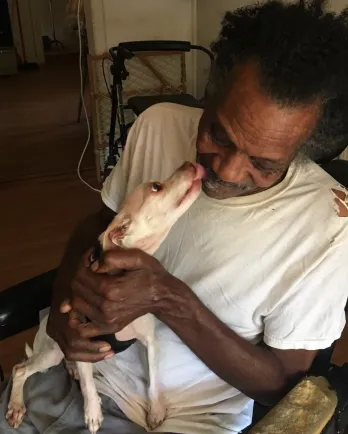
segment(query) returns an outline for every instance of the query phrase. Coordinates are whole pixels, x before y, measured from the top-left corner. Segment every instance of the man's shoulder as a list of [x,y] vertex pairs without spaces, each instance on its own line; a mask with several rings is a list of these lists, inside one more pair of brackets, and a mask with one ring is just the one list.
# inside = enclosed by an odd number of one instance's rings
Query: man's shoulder
[[339,181],[337,180],[320,166],[313,161],[309,161],[299,167],[298,174],[297,183],[302,185],[306,189],[313,191],[314,188],[321,194],[325,191],[331,194],[331,189],[337,187],[344,189],[346,189],[344,186],[340,185]]
[[318,230],[328,234],[332,231],[341,230],[348,234],[348,190],[320,166],[313,162],[309,162],[301,166],[296,180],[293,185],[289,190],[290,204],[296,214],[307,218],[303,218],[303,224],[308,226],[312,231]]
[[185,130],[189,133],[193,130],[197,128],[203,109],[171,103],[158,103],[145,110],[139,117],[137,121],[138,125],[142,127],[146,125],[152,129],[163,129],[164,125],[166,129],[177,131]]
[[202,113],[202,109],[197,107],[192,107],[184,105],[174,103],[166,102],[158,103],[153,105],[148,108],[140,115],[143,119],[150,120],[161,118],[166,118],[169,116],[177,117],[180,118],[181,116],[186,118],[189,117],[195,118],[200,117]]
[[178,167],[185,161],[195,158],[195,139],[202,110],[173,103],[160,103],[149,107],[138,117],[129,132],[126,145],[119,162],[113,172],[113,181],[109,184],[120,186],[120,179],[124,184],[123,197],[136,187],[139,183],[151,180],[164,180]]
[[125,160],[132,161],[129,168],[143,174],[143,180],[149,177],[162,178],[167,176],[186,160],[190,160],[195,157],[195,139],[197,135],[199,121],[202,113],[201,109],[170,103],[160,103],[150,107],[141,114],[137,119],[131,132],[125,149],[126,151]]

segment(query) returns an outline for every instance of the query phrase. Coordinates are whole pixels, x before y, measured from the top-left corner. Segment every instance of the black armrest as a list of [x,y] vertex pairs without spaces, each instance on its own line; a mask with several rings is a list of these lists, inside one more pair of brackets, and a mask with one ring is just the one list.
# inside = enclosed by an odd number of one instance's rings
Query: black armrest
[[347,188],[348,188],[348,161],[344,160],[334,160],[329,163],[323,164],[321,167],[341,184]]
[[128,103],[128,107],[138,116],[152,105],[165,102],[173,103],[191,107],[204,108],[204,103],[195,99],[192,95],[188,94],[174,94],[170,95],[164,94],[165,95],[145,96],[136,96],[129,98]]
[[35,326],[39,324],[39,312],[50,305],[52,288],[58,269],[54,269],[4,290],[0,294],[0,340],[6,339],[7,337],[11,336]]

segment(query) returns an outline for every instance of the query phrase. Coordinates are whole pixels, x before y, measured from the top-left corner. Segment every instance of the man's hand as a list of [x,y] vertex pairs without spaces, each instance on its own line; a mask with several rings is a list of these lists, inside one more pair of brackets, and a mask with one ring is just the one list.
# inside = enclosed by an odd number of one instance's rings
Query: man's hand
[[96,362],[100,361],[104,359],[113,357],[114,353],[110,350],[110,346],[108,343],[100,341],[91,341],[88,339],[83,338],[78,334],[76,330],[72,329],[69,324],[69,318],[66,314],[61,314],[58,309],[51,309],[47,326],[47,332],[49,336],[57,342],[64,354],[67,360],[73,361]]
[[[137,318],[148,313],[155,314],[166,306],[169,301],[175,279],[164,269],[156,259],[139,250],[134,249],[116,249],[105,253],[103,260],[95,263],[89,268],[89,255],[85,255],[78,268],[76,276],[72,283],[72,297],[68,304],[72,309],[69,314],[69,319],[71,327],[75,328],[84,339],[104,334],[109,334],[118,332]],[[88,323],[81,323],[78,313],[92,321]],[[69,310],[69,306],[62,304],[62,311]],[[109,275],[118,271],[116,275]]]
[[71,296],[71,283],[75,275],[82,256],[89,249],[88,255],[92,251],[91,246],[95,245],[97,238],[107,227],[115,216],[114,212],[103,204],[99,211],[88,216],[78,225],[71,236],[58,269],[57,277],[53,286],[50,313],[48,320],[47,333],[59,344],[67,359],[77,361],[96,362],[114,354],[110,352],[110,346],[105,342],[92,342],[86,339],[82,339],[78,333],[69,326],[69,316],[60,312],[60,306],[64,299],[69,299]]
[[[79,333],[70,326],[69,317],[68,315],[61,313],[60,307],[58,302],[54,301],[51,306],[47,326],[47,332],[50,337],[57,342],[64,354],[67,360],[76,361],[95,362],[100,361],[106,358],[110,358],[114,355],[108,343],[100,341],[91,341],[80,336]],[[68,286],[66,282],[58,281],[57,286],[62,286],[66,288]],[[65,291],[69,294],[72,291]],[[90,254],[92,250],[87,253]]]

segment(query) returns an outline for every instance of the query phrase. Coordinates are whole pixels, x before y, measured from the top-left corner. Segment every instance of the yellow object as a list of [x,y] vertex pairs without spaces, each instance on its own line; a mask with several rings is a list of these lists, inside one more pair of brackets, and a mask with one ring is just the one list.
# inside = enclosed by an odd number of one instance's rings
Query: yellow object
[[250,434],[320,434],[332,417],[335,411],[338,402],[336,392],[330,388],[328,381],[323,377],[307,377],[300,382],[258,423],[250,430]]

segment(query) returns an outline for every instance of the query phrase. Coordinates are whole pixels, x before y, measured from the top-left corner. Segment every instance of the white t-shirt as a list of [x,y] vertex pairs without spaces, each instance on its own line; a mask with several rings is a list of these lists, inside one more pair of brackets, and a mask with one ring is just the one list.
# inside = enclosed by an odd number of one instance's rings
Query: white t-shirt
[[[263,339],[267,345],[280,349],[324,349],[340,336],[345,323],[344,308],[348,293],[348,219],[337,215],[332,188],[342,189],[336,181],[313,162],[303,166],[293,164],[282,182],[271,189],[254,195],[223,200],[212,199],[202,193],[190,209],[179,219],[155,255],[167,270],[186,283],[212,312],[239,335],[252,343],[258,343]],[[156,319],[156,334],[159,341],[159,365],[160,385],[167,401],[168,417],[157,431],[196,434],[208,433],[223,434],[238,432],[250,423],[253,405],[252,401],[236,389],[219,378],[164,324]],[[105,204],[117,212],[123,199],[141,182],[153,180],[164,180],[185,160],[195,161],[195,143],[201,110],[165,103],[151,107],[139,117],[130,132],[125,150],[119,162],[104,184],[102,198]],[[137,343],[108,361],[96,363],[98,390],[114,399],[127,416],[136,423],[145,427],[146,405],[146,387],[148,380],[146,349]]]

